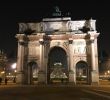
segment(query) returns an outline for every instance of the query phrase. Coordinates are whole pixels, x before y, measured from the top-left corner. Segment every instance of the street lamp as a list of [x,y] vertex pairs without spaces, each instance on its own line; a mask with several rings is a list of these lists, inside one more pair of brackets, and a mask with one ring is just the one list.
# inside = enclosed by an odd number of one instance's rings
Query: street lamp
[[13,65],[11,66],[13,70],[14,68],[14,72],[15,76],[13,80],[14,84],[16,81],[16,63],[13,63],[15,64],[11,64]]
[[16,63],[14,63],[13,65],[12,63],[12,68],[15,69],[16,69]]

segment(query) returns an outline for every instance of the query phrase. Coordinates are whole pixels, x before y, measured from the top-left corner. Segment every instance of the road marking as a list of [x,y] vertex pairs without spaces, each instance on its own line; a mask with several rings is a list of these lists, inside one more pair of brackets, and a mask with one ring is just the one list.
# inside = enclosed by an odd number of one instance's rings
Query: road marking
[[110,96],[105,95],[97,93],[92,91],[86,90],[81,90],[84,92],[97,95],[103,97],[108,98],[106,99],[110,99]]

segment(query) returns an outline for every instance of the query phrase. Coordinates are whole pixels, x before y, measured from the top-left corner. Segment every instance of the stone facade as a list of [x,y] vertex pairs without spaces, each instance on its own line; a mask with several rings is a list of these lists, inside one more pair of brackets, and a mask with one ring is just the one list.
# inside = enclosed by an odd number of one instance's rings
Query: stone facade
[[[43,83],[44,84],[48,84],[49,78],[51,73],[49,73],[49,53],[57,47],[57,48],[61,48],[65,53],[67,61],[67,68],[66,70],[68,79],[68,83],[76,84],[76,64],[79,62],[83,62],[87,64],[88,73],[87,77],[88,79],[88,83],[93,84],[98,84],[99,82],[98,62],[97,43],[97,38],[99,34],[96,30],[95,23],[97,21],[90,19],[92,20],[88,20],[89,25],[87,27],[87,22],[86,20],[76,21],[72,21],[70,17],[66,17],[62,18],[44,18],[41,22],[37,23],[19,23],[19,34],[15,35],[18,40],[18,49],[17,68],[17,83],[20,84],[32,84],[33,80],[32,75],[33,77],[33,73],[32,62],[33,64],[34,62],[38,69],[36,73],[37,75],[37,80],[39,84]],[[26,36],[26,32],[31,33],[27,35]]]

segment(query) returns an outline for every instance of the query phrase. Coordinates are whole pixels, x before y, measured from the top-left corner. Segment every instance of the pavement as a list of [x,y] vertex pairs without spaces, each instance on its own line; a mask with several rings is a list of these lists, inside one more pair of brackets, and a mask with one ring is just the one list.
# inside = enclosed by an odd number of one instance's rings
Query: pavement
[[110,85],[109,87],[105,87],[97,86],[99,87],[94,87],[90,85],[89,86],[87,85],[78,85],[74,86],[68,85],[21,85],[11,84],[12,83],[5,85],[3,83],[0,87],[0,100],[110,100]]
[[4,82],[2,82],[2,84],[0,86],[0,100],[110,100],[110,85],[106,83],[106,86],[104,82],[104,84],[96,85],[86,85],[82,84],[74,85],[67,85],[63,84],[55,85],[56,84],[50,85],[20,85],[12,82],[8,82],[6,86]]

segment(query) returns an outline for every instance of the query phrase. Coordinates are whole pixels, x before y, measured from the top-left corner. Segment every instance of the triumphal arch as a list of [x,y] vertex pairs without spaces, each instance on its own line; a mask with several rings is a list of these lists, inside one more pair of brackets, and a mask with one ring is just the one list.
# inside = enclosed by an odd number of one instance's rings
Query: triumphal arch
[[98,62],[97,43],[97,38],[99,34],[96,30],[96,20],[91,19],[87,20],[77,20],[73,21],[72,22],[71,17],[57,17],[53,18],[46,18],[42,19],[42,21],[34,23],[19,23],[19,34],[15,35],[18,40],[18,46],[17,67],[17,83],[20,84],[57,84],[57,83],[61,84],[62,82],[70,84],[76,84],[80,81],[84,81],[88,84],[98,84],[99,82]]

